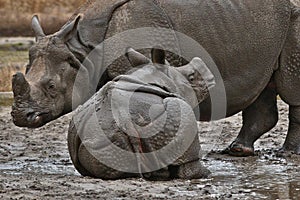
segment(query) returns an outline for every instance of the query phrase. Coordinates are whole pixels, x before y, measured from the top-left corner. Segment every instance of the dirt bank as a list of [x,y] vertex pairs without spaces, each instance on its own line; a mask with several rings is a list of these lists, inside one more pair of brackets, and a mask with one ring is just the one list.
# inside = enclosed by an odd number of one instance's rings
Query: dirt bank
[[66,142],[66,136],[70,115],[65,116],[41,128],[33,130],[14,126],[9,113],[10,107],[0,107],[0,199],[86,199],[90,198],[109,199],[300,199],[300,156],[291,155],[285,158],[276,156],[271,149],[280,147],[283,143],[287,127],[287,106],[279,101],[280,121],[276,127],[257,142],[258,155],[247,158],[235,158],[212,152],[225,148],[235,137],[241,124],[241,116],[237,115],[228,119],[213,123],[202,123],[198,126],[201,130],[200,137],[204,151],[204,163],[212,171],[212,175],[209,179],[188,181],[178,180],[166,182],[151,182],[140,179],[134,179],[111,181],[105,181],[80,176],[73,167],[69,159]]

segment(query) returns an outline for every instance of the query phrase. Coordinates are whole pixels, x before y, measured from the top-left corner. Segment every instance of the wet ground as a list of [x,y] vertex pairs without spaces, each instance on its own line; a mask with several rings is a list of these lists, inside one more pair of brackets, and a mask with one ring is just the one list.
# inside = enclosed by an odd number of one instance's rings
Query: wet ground
[[256,146],[257,152],[256,156],[245,158],[236,158],[222,155],[214,152],[224,149],[235,137],[241,125],[241,116],[237,115],[222,121],[211,123],[201,123],[199,126],[201,130],[200,138],[204,152],[204,164],[212,171],[212,175],[209,179],[187,181],[183,180],[156,182],[147,181],[140,179],[134,179],[111,181],[106,181],[80,176],[73,167],[70,161],[67,148],[66,137],[70,114],[52,122],[41,128],[33,130],[14,126],[11,119],[9,107],[0,107],[0,199],[89,199],[160,199],[300,199],[300,156],[292,155],[285,157],[277,156],[273,150],[279,148],[283,143],[287,129],[287,106],[279,101],[280,120],[277,126],[257,142]]

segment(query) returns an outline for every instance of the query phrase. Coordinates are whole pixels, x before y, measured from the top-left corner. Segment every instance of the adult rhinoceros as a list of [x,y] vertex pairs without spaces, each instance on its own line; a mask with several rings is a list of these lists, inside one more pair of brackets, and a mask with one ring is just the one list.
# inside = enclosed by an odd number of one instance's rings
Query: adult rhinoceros
[[[77,72],[80,67],[89,74],[90,79],[99,73],[105,74],[99,81],[98,88],[104,83],[119,74],[127,71],[130,65],[124,58],[118,58],[104,73],[101,65],[84,64],[84,58],[102,41],[124,31],[144,27],[160,27],[178,31],[194,39],[206,49],[218,67],[221,76],[215,74],[217,85],[212,91],[218,91],[224,80],[227,100],[227,117],[243,110],[243,126],[236,140],[230,145],[228,152],[233,155],[252,155],[254,151],[253,144],[260,136],[272,128],[277,123],[278,117],[276,102],[277,93],[290,107],[289,115],[290,123],[288,133],[282,150],[300,153],[300,97],[298,93],[300,85],[299,59],[300,53],[299,33],[300,26],[299,9],[287,0],[187,0],[101,0],[89,1],[74,16],[74,20],[69,22],[59,32],[46,36],[35,16],[32,21],[32,26],[37,38],[37,42],[30,51],[30,61],[25,76],[19,73],[13,77],[13,87],[15,100],[12,113],[15,124],[19,126],[38,127],[72,110],[72,92],[83,98],[79,104],[85,101],[92,94],[82,95],[83,90],[78,90],[73,86]],[[163,47],[170,45],[180,49],[180,42],[174,32],[155,36]],[[210,100],[201,103],[201,114],[202,120],[209,120],[211,111]],[[180,60],[173,54],[167,59],[173,64]],[[78,13],[82,13],[82,20],[75,17]],[[118,41],[112,50],[119,50]],[[213,119],[221,118],[225,116],[217,116]],[[145,37],[145,41],[153,41]]]

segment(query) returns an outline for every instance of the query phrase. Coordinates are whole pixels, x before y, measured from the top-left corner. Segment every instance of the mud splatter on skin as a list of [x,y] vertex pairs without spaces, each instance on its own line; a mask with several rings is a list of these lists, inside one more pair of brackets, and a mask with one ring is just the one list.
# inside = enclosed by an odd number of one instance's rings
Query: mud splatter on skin
[[[280,120],[276,127],[259,139],[255,145],[257,155],[253,157],[241,158],[231,157],[214,153],[225,148],[235,137],[241,125],[241,116],[237,115],[221,121],[215,122],[216,126],[206,123],[198,124],[201,129],[200,139],[203,150],[210,153],[204,153],[204,163],[212,172],[212,177],[208,179],[187,181],[179,180],[160,182],[151,182],[140,179],[134,179],[111,181],[105,181],[81,176],[76,172],[69,159],[66,141],[66,136],[71,115],[64,116],[41,128],[33,130],[14,126],[9,113],[10,107],[0,107],[0,199],[19,198],[39,199],[52,198],[64,199],[68,198],[79,199],[97,198],[106,199],[116,198],[121,199],[233,199],[300,199],[300,156],[292,155],[285,157],[276,156],[273,150],[280,147],[283,143],[286,134],[288,122],[288,107],[279,101]],[[222,134],[212,134],[222,127]]]

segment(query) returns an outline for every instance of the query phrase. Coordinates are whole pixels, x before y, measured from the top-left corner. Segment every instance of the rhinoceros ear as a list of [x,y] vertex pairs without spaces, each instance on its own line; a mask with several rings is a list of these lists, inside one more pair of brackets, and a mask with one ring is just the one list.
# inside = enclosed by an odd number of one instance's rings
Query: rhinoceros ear
[[78,15],[74,20],[66,25],[59,31],[55,34],[57,37],[61,39],[65,42],[66,42],[72,38],[77,32],[77,30],[78,24],[81,18],[81,15]]
[[215,82],[215,78],[213,74],[208,67],[201,58],[197,57],[194,57],[190,63],[196,71],[200,74],[201,74],[202,78],[208,83],[208,87],[212,86],[212,87],[216,84]]
[[165,51],[159,48],[153,48],[151,51],[152,62],[155,63],[160,64],[164,64],[162,65],[166,64],[166,55]]
[[203,79],[206,83],[209,89],[215,86],[216,84],[214,75],[212,73],[205,63],[203,61],[201,58],[200,58],[197,57],[193,58],[191,62],[186,65],[181,67],[177,67],[176,70],[178,70],[181,74],[185,76],[190,83],[196,84]]
[[35,15],[32,17],[31,26],[34,32],[36,37],[36,41],[40,38],[45,36],[44,32],[41,26],[37,15]]
[[126,56],[130,63],[133,67],[136,67],[147,64],[151,62],[147,57],[131,48],[128,48],[126,51],[125,57]]

